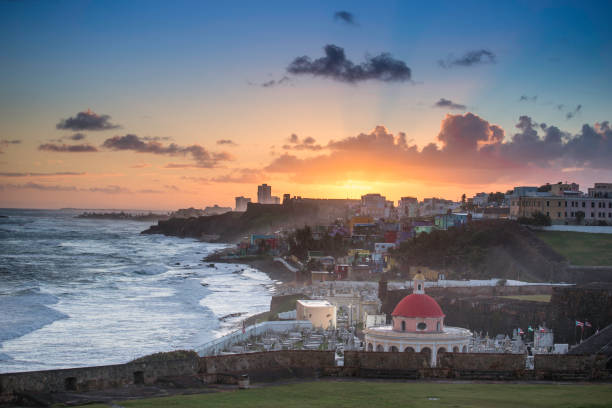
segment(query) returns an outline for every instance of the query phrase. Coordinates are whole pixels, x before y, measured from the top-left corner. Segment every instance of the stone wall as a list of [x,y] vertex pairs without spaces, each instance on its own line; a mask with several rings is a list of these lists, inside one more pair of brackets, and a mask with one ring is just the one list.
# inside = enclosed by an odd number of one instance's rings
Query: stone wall
[[40,392],[45,393],[67,391],[87,391],[118,387],[131,384],[152,384],[162,377],[173,376],[187,376],[197,374],[199,367],[198,360],[185,358],[180,360],[171,360],[91,367],[4,374],[0,374],[0,402],[9,395],[25,392]]
[[526,364],[524,355],[518,354],[460,353],[440,353],[438,357],[437,367],[443,369],[461,370],[470,371],[508,371],[521,370],[525,369]]
[[346,351],[344,357],[344,366],[347,367],[381,370],[379,369],[396,370],[417,370],[429,367],[429,356],[419,353],[410,353],[370,352]]

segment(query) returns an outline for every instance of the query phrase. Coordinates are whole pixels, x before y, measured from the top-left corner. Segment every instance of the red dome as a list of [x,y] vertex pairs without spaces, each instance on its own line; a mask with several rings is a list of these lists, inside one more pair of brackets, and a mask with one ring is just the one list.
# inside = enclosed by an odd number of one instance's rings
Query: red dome
[[392,316],[411,317],[418,317],[427,318],[425,317],[435,318],[444,317],[443,311],[435,300],[431,297],[425,294],[412,294],[405,297],[400,301],[392,312]]

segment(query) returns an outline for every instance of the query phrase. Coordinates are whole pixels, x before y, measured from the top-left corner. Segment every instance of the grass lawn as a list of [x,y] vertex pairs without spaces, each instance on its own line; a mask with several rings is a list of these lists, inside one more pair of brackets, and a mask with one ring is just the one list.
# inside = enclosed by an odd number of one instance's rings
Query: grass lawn
[[[270,407],[295,408],[332,407],[336,408],[353,407],[375,408],[382,407],[571,407],[612,407],[612,384],[593,385],[491,384],[411,383],[369,381],[320,381],[286,385],[270,386],[254,389],[215,393],[118,402],[121,407],[238,407]],[[108,405],[86,405],[90,408],[108,407]]]
[[530,301],[540,302],[544,302],[546,303],[550,302],[551,296],[552,295],[545,294],[541,294],[539,295],[524,295],[502,296],[499,297],[503,298]]
[[571,264],[576,265],[595,266],[612,265],[612,234],[597,234],[576,232],[556,231],[538,231],[537,236],[570,261]]

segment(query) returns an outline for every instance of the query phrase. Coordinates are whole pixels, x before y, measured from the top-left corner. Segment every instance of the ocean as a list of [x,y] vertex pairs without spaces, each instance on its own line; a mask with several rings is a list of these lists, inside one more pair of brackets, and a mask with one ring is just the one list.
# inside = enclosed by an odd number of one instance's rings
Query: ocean
[[[192,349],[236,328],[245,316],[268,310],[275,283],[266,274],[244,265],[216,263],[214,267],[203,261],[204,257],[226,245],[204,243],[191,239],[139,234],[151,223],[134,221],[83,219],[75,218],[77,211],[15,210],[0,210],[7,218],[0,218],[0,373],[122,363],[147,354],[178,349]],[[221,318],[233,313],[243,313],[240,317]]]

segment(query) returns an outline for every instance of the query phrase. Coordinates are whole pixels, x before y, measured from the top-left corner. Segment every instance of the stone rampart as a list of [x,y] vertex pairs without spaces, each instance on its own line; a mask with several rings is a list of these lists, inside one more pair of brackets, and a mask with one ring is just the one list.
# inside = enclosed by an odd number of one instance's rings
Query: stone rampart
[[379,369],[398,370],[417,370],[429,367],[429,356],[419,353],[410,353],[370,352],[346,351],[344,357],[344,366],[356,368],[381,370]]
[[610,379],[611,373],[606,368],[607,359],[605,355],[601,354],[595,355],[536,355],[534,359],[534,367],[536,378],[547,380],[564,380],[568,381],[602,379]]
[[525,355],[519,354],[478,353],[447,353],[438,354],[438,362],[437,367],[455,370],[472,371],[508,371],[521,370],[525,369],[526,364]]

